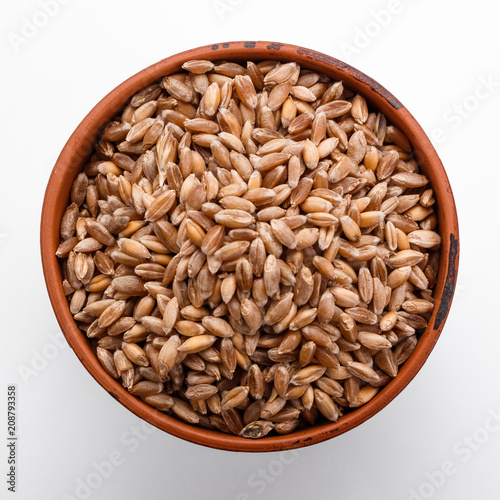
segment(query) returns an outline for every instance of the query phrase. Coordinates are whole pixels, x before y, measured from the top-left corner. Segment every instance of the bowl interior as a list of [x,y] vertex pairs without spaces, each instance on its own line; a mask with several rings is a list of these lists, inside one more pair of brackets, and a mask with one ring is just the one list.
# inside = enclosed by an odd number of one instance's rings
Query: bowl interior
[[[402,104],[379,84],[357,70],[336,59],[311,50],[291,45],[267,42],[232,42],[202,47],[174,55],[149,67],[127,80],[101,100],[82,122],[67,142],[55,165],[46,190],[41,219],[41,246],[43,269],[49,296],[59,324],[70,345],[91,375],[116,399],[134,413],[162,430],[192,442],[216,448],[237,451],[275,451],[296,448],[320,442],[344,432],[360,424],[386,406],[414,377],[428,356],[438,338],[449,310],[455,286],[458,263],[458,225],[452,192],[444,169],[432,145],[419,125]],[[410,140],[421,168],[431,181],[435,194],[442,244],[438,279],[434,291],[435,307],[426,330],[422,334],[415,350],[396,377],[365,405],[345,415],[335,423],[322,423],[287,435],[267,437],[254,441],[192,426],[171,416],[158,411],[131,395],[101,367],[86,338],[74,322],[62,289],[62,274],[55,252],[59,243],[59,227],[62,215],[67,205],[72,182],[89,160],[94,143],[107,123],[120,112],[132,95],[166,75],[179,71],[184,62],[193,59],[248,61],[258,61],[270,59],[298,62],[302,67],[322,72],[336,80],[342,80],[347,87],[365,97],[371,109],[384,113],[389,123],[401,129]]]

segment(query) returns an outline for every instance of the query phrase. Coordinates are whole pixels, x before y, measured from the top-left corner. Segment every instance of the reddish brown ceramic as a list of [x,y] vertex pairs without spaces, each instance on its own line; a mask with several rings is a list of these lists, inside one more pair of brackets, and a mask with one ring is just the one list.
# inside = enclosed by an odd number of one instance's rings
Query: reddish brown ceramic
[[[276,451],[302,447],[326,440],[352,429],[378,412],[403,390],[420,369],[432,350],[443,328],[451,304],[456,282],[459,248],[457,215],[453,196],[447,176],[440,160],[426,135],[407,109],[381,85],[354,68],[332,57],[304,48],[280,43],[260,42],[231,42],[206,46],[171,56],[145,69],[127,80],[107,95],[84,119],[67,142],[58,159],[47,186],[41,218],[41,249],[44,274],[50,299],[59,324],[69,344],[90,374],[118,401],[135,414],[162,430],[191,442],[215,448],[236,451]],[[337,423],[323,423],[287,435],[268,437],[258,440],[250,440],[192,426],[152,408],[130,394],[101,367],[88,342],[73,320],[62,287],[61,271],[55,253],[59,240],[59,227],[62,214],[68,203],[70,186],[89,158],[93,144],[105,124],[118,113],[130,97],[144,87],[169,74],[180,70],[183,63],[190,59],[226,60],[241,61],[274,59],[284,61],[296,61],[303,67],[324,73],[337,80],[342,80],[346,86],[364,96],[371,107],[385,114],[389,122],[402,130],[412,143],[422,170],[429,178],[435,193],[442,244],[439,274],[435,292],[435,307],[428,327],[422,335],[414,352],[395,378],[368,403],[343,417]]]

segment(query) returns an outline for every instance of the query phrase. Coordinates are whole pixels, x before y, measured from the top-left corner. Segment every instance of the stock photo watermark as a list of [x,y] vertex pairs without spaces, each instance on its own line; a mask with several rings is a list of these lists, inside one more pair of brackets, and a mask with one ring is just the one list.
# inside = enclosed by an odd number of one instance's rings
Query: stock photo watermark
[[31,380],[36,377],[48,367],[51,361],[58,357],[59,353],[63,350],[67,348],[67,343],[61,331],[56,332],[58,333],[50,333],[48,336],[50,340],[42,347],[38,349],[32,349],[30,353],[31,357],[29,364],[22,364],[18,365],[18,374],[25,385],[28,385]]
[[86,500],[91,498],[94,493],[106,480],[110,479],[116,469],[123,465],[131,454],[136,452],[141,446],[158,429],[143,421],[133,425],[120,436],[120,445],[98,461],[92,461],[90,465],[90,470],[86,475],[75,479],[75,488],[71,494],[65,493],[60,496],[60,500]]
[[444,143],[449,137],[450,132],[459,129],[467,119],[471,117],[480,107],[481,103],[491,98],[500,86],[500,80],[497,80],[495,76],[489,75],[487,77],[481,76],[478,77],[472,92],[459,101],[454,103],[443,113],[441,118],[442,124],[431,132],[432,138],[435,143]]
[[17,482],[17,442],[18,438],[17,433],[17,385],[12,384],[7,387],[7,441],[6,446],[8,450],[7,459],[7,490],[14,493],[16,492]]
[[60,11],[61,7],[71,2],[73,0],[40,0],[38,3],[39,8],[32,14],[27,17],[25,16],[21,18],[21,25],[17,31],[8,33],[7,37],[13,50],[16,54],[20,52],[21,48],[27,44],[38,35],[41,30],[46,27],[49,23]]
[[253,489],[252,493],[242,492],[236,496],[236,500],[251,500],[256,497],[254,495],[260,496],[267,490],[268,486],[275,482],[276,479],[283,474],[287,466],[293,463],[301,454],[296,450],[288,450],[279,453],[277,457],[269,462],[266,467],[261,467],[249,476],[247,482],[248,486]]
[[340,46],[344,59],[348,59],[355,55],[359,54],[377,37],[390,25],[394,17],[403,12],[404,7],[400,0],[390,0],[384,9],[370,11],[371,19],[365,23],[362,27],[357,26],[351,42],[342,42]]
[[232,12],[245,1],[243,0],[214,0],[212,3],[213,8],[222,22],[225,19],[226,15]]
[[469,462],[473,457],[490,439],[492,435],[500,431],[500,406],[496,408],[490,408],[482,424],[474,429],[471,433],[465,434],[453,444],[451,450],[453,457],[443,461],[439,467],[431,471],[424,474],[425,480],[417,487],[408,489],[408,500],[426,500],[432,498],[436,493],[440,489],[445,485],[447,481],[459,471],[461,466]]

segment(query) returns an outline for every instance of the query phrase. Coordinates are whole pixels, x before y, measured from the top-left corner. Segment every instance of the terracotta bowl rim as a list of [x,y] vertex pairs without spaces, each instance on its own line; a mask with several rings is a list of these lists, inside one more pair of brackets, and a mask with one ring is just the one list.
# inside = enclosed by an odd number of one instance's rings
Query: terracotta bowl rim
[[[418,123],[403,105],[381,85],[355,68],[339,60],[316,51],[284,43],[260,41],[238,41],[206,45],[170,56],[144,69],[122,83],[101,100],[82,121],[65,145],[54,167],[46,188],[41,217],[40,239],[43,270],[49,297],[58,322],[69,344],[86,369],[107,392],[137,416],[170,434],[194,443],[222,450],[251,452],[280,451],[298,448],[321,442],[343,433],[359,425],[383,409],[404,389],[418,372],[431,352],[442,330],[450,308],[455,288],[458,268],[459,242],[457,213],[451,187],[443,166],[430,141]],[[111,119],[134,93],[165,75],[179,70],[182,63],[191,59],[228,60],[260,60],[273,59],[299,62],[303,67],[324,72],[345,82],[346,86],[362,94],[372,106],[385,114],[390,123],[402,129],[410,140],[424,172],[430,178],[437,202],[439,230],[443,239],[437,285],[435,289],[436,305],[427,328],[421,335],[417,347],[395,378],[365,405],[347,414],[334,423],[323,423],[285,435],[266,437],[259,440],[250,440],[191,425],[152,408],[130,394],[102,368],[84,336],[73,321],[62,287],[61,271],[55,253],[59,240],[59,225],[63,209],[67,203],[71,182],[81,167],[103,125]]]

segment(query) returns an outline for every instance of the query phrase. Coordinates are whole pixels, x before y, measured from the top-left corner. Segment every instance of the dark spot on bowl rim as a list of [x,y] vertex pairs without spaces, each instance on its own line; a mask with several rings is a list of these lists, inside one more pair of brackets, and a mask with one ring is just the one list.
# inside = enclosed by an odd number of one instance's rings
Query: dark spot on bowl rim
[[435,320],[433,328],[437,330],[445,319],[451,306],[457,279],[458,240],[458,238],[453,233],[450,236],[449,263],[447,272],[446,281],[442,295],[441,303]]

